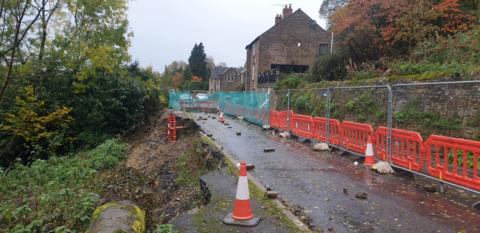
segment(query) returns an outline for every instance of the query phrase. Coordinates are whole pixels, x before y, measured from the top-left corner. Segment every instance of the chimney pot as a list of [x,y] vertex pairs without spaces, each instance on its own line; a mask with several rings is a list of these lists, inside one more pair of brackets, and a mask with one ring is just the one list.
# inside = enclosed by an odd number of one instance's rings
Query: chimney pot
[[275,25],[281,22],[282,20],[282,16],[278,14],[277,14],[275,18]]
[[292,4],[287,5],[287,3],[284,7],[283,12],[283,19],[287,18],[289,16],[293,13]]

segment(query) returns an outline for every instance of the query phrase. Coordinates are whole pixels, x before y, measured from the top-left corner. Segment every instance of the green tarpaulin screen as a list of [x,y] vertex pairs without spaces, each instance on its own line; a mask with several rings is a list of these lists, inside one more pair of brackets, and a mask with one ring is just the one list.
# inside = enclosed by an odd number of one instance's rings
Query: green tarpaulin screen
[[218,92],[209,94],[205,93],[199,93],[176,91],[169,91],[169,105],[171,109],[179,110],[192,111],[214,112],[219,111],[223,112],[228,115],[235,116],[242,116],[248,121],[259,125],[268,124],[269,120],[270,100],[270,94],[266,92]]

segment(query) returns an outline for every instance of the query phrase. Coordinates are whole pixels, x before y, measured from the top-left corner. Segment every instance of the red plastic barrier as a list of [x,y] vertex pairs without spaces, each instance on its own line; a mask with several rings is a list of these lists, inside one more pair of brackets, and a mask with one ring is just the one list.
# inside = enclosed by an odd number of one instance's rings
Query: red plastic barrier
[[[327,118],[316,117],[314,119],[313,117],[314,129],[314,138],[320,141],[325,141],[326,143],[326,128]],[[330,119],[329,142],[335,145],[339,145],[341,142],[340,137],[341,139],[341,125],[339,121],[335,119]]]
[[[285,130],[289,130],[288,117],[288,111],[270,111],[270,123],[271,127],[278,129]],[[293,116],[293,112],[291,111],[290,112]]]
[[358,123],[348,121],[344,121],[341,125],[341,135],[342,143],[346,149],[359,153],[363,155],[365,153],[368,136],[374,139],[374,131],[372,126],[368,124]]
[[[394,128],[392,131],[392,162],[397,165],[408,169],[417,171],[421,171],[423,167],[424,157],[423,146],[423,139],[418,132],[408,131]],[[387,160],[387,154],[388,148],[387,144],[388,128],[384,127],[379,127],[375,133],[376,137],[376,147],[377,155],[380,160]]]
[[[440,179],[452,182],[453,183],[480,191],[479,165],[480,155],[480,141],[468,140],[435,135],[431,135],[425,143],[424,145],[428,171],[431,175]],[[473,169],[468,167],[473,165]]]
[[313,118],[310,116],[297,114],[293,114],[292,117],[292,125],[291,123],[292,132],[296,135],[305,138],[309,138],[313,139],[314,137],[314,129]]

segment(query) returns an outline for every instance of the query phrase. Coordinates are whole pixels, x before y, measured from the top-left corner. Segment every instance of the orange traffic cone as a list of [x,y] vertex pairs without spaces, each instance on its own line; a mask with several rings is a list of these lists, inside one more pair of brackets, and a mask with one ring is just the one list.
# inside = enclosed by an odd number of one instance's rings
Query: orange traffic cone
[[239,178],[237,186],[236,199],[234,203],[234,207],[233,212],[228,215],[223,221],[224,223],[229,225],[250,226],[255,226],[260,222],[261,218],[257,217],[254,217],[251,207],[249,193],[248,180],[247,173],[246,164],[243,160],[240,164],[240,171]]
[[364,165],[367,166],[373,166],[375,163],[373,147],[371,136],[368,136],[367,143],[367,145],[365,153],[365,158]]
[[220,123],[224,124],[225,120],[224,122],[224,115],[221,111],[220,115],[219,120]]

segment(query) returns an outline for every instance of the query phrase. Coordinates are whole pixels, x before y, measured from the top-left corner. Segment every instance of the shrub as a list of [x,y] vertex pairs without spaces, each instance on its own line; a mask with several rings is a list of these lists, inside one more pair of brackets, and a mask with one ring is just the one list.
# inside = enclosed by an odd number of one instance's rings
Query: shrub
[[276,89],[280,90],[293,89],[300,87],[303,83],[304,84],[306,79],[308,79],[307,77],[301,76],[297,74],[291,74],[283,76],[282,75],[276,86]]
[[312,68],[312,80],[316,82],[323,80],[333,81],[334,80],[342,80],[346,78],[347,72],[344,57],[337,53],[329,54],[330,55],[321,56],[317,61]]
[[0,232],[47,232],[52,231],[67,232],[71,229],[83,231],[87,227],[92,213],[100,198],[98,194],[102,185],[102,181],[99,177],[100,173],[117,165],[124,156],[129,146],[115,139],[106,141],[93,150],[79,153],[70,157],[52,157],[48,160],[36,160],[29,167],[19,163],[15,164],[11,170],[0,172],[0,214],[4,217],[0,227]]

